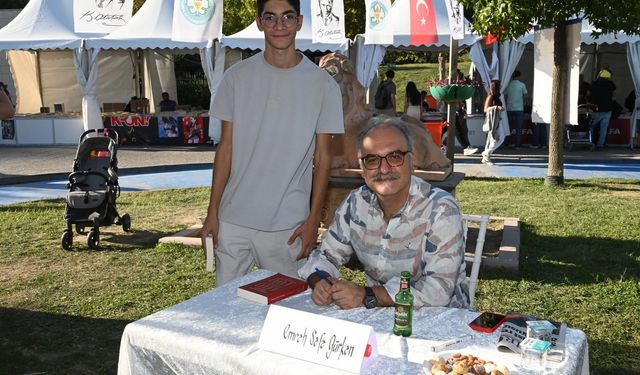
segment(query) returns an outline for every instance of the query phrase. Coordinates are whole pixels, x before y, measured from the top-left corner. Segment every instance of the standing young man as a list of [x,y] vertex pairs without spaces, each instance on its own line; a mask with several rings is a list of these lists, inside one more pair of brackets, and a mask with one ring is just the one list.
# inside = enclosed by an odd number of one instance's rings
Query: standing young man
[[332,134],[344,132],[342,105],[339,86],[329,74],[319,68],[295,49],[295,37],[303,22],[299,0],[258,0],[256,23],[265,36],[264,51],[235,65],[226,72],[214,99],[212,113],[222,121],[221,140],[216,151],[212,188],[207,216],[202,229],[202,236],[212,235],[215,249],[217,286],[250,272],[253,265],[296,277],[300,260],[307,257],[316,242],[322,207],[326,193],[331,161],[329,144]]

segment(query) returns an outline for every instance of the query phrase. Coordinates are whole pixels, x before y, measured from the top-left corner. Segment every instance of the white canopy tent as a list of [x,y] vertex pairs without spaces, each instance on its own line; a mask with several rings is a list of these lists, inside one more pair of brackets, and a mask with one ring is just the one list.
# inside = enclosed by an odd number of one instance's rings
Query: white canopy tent
[[[213,72],[214,54],[213,41],[184,42],[172,40],[173,29],[174,0],[147,0],[126,26],[102,38],[86,40],[87,48],[99,50],[114,49],[144,49],[145,77],[145,91],[150,100],[150,106],[155,108],[155,103],[159,102],[161,93],[166,90],[176,98],[175,87],[175,76],[173,72],[173,65],[165,66],[168,60],[155,58],[154,50],[167,50],[167,53],[178,50],[199,50],[201,57],[201,61],[210,89],[215,85],[215,77],[209,72]],[[215,142],[219,140],[220,129],[210,119],[209,130],[209,135]]]
[[[447,10],[445,0],[432,0],[433,9],[435,13],[436,25],[436,41],[428,44],[412,44],[410,17],[410,0],[396,0],[393,4],[389,15],[393,34],[393,43],[388,45],[365,44],[366,40],[363,35],[357,35],[355,43],[357,51],[356,66],[358,79],[364,87],[369,87],[376,75],[378,67],[382,61],[387,49],[392,48],[407,50],[413,50],[448,51],[450,47],[451,35]],[[470,46],[482,37],[470,33],[471,27],[469,22],[465,20],[465,37],[458,41],[459,48]]]
[[[301,29],[296,36],[296,48],[301,51],[320,52],[324,52],[337,51],[343,53],[347,53],[349,45],[349,40],[343,35],[338,39],[336,43],[313,43],[312,38],[312,28],[311,24],[312,18],[310,1],[300,1],[300,11],[303,18],[303,23]],[[255,21],[244,29],[230,36],[222,36],[220,41],[223,46],[234,49],[262,50],[264,47],[264,34],[259,30]]]
[[[612,79],[617,87],[615,95],[618,102],[622,103],[629,92],[635,88],[636,94],[640,93],[640,85],[635,84],[640,81],[640,72],[637,68],[640,64],[640,56],[634,55],[632,50],[634,45],[640,45],[640,36],[623,34],[603,34],[595,38],[592,33],[596,29],[586,18],[581,21],[580,40],[580,74],[589,82],[596,78],[598,71],[605,66],[609,67],[614,73]],[[533,48],[534,36],[533,32],[515,40],[502,43],[492,49],[492,64],[489,68],[485,60],[483,64],[480,59],[487,57],[482,52],[480,44],[474,45],[471,51],[472,60],[480,73],[484,82],[488,82],[492,79],[500,79],[503,89],[508,83],[512,72],[517,69],[523,72],[522,80],[529,88],[533,88],[533,67],[534,53]],[[635,124],[635,119],[638,115],[635,111],[630,124]],[[496,48],[500,51],[499,55],[495,54]],[[482,64],[488,67],[482,69]]]
[[[16,86],[17,110],[23,113],[37,112],[40,106],[49,106],[53,103],[64,103],[67,110],[76,110],[75,105],[81,95],[84,126],[88,128],[101,127],[100,112],[95,88],[100,78],[103,84],[111,77],[100,76],[93,70],[99,65],[116,66],[116,70],[122,68],[122,56],[118,59],[112,55],[99,62],[95,60],[95,56],[82,48],[84,39],[104,35],[98,34],[75,33],[74,29],[73,12],[73,0],[31,0],[14,20],[0,30],[0,50],[10,50],[9,59],[13,72]],[[77,76],[77,80],[69,81],[70,64],[51,64],[59,69],[52,69],[48,63],[60,60],[73,62],[75,69],[73,76]],[[69,59],[68,50],[73,50],[73,57]],[[122,81],[115,80],[116,85],[122,85]],[[49,87],[59,88],[48,91]]]

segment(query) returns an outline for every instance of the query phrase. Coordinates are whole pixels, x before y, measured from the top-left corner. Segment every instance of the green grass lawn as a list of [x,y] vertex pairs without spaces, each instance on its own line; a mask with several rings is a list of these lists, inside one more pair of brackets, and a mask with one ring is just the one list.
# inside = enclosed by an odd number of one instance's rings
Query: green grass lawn
[[[208,188],[122,194],[118,201],[120,211],[132,216],[132,233],[125,233],[118,227],[104,227],[100,251],[88,250],[84,236],[75,235],[74,251],[62,251],[59,241],[64,225],[62,200],[44,201],[0,207],[0,374],[47,373],[76,374],[115,373],[122,330],[127,323],[187,299],[215,286],[214,276],[206,272],[202,250],[178,245],[156,245],[159,238],[190,226],[206,211]],[[495,216],[518,217],[522,221],[520,275],[483,269],[477,297],[477,309],[504,312],[512,310],[566,323],[585,332],[588,336],[591,369],[593,374],[621,374],[640,373],[640,228],[640,180],[571,180],[559,188],[546,187],[541,179],[487,179],[467,178],[457,187],[457,198],[464,212],[474,214],[485,212]]]

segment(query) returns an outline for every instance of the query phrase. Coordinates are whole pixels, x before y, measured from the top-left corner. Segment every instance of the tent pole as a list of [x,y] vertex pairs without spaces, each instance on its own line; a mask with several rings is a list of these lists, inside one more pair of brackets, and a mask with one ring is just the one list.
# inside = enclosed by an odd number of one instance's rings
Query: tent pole
[[40,65],[40,51],[35,51],[36,57],[36,73],[37,77],[38,87],[40,102],[40,107],[44,107],[44,102],[42,85],[42,81]]
[[[451,162],[452,169],[454,165],[455,132],[455,126],[457,103],[453,102],[448,104],[448,110],[447,121],[449,125],[447,132],[447,146],[446,156]],[[458,40],[454,39],[450,37],[449,71],[449,83],[452,84],[456,82],[457,78],[458,48]]]

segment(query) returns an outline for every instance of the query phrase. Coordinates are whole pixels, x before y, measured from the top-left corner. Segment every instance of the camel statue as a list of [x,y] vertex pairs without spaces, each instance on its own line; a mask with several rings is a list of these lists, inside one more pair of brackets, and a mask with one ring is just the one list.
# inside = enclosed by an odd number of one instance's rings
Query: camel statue
[[[357,134],[375,113],[365,102],[366,90],[358,81],[352,64],[346,56],[333,52],[321,58],[319,66],[331,74],[340,87],[342,96],[345,130],[345,134],[333,138],[331,148],[333,158],[332,163],[332,176],[341,176],[358,174],[359,167],[355,144]],[[405,115],[400,118],[409,126],[413,136],[414,146],[413,156],[415,169],[426,171],[432,170],[441,171],[451,171],[451,162],[440,151],[433,141],[431,136],[420,121]]]

